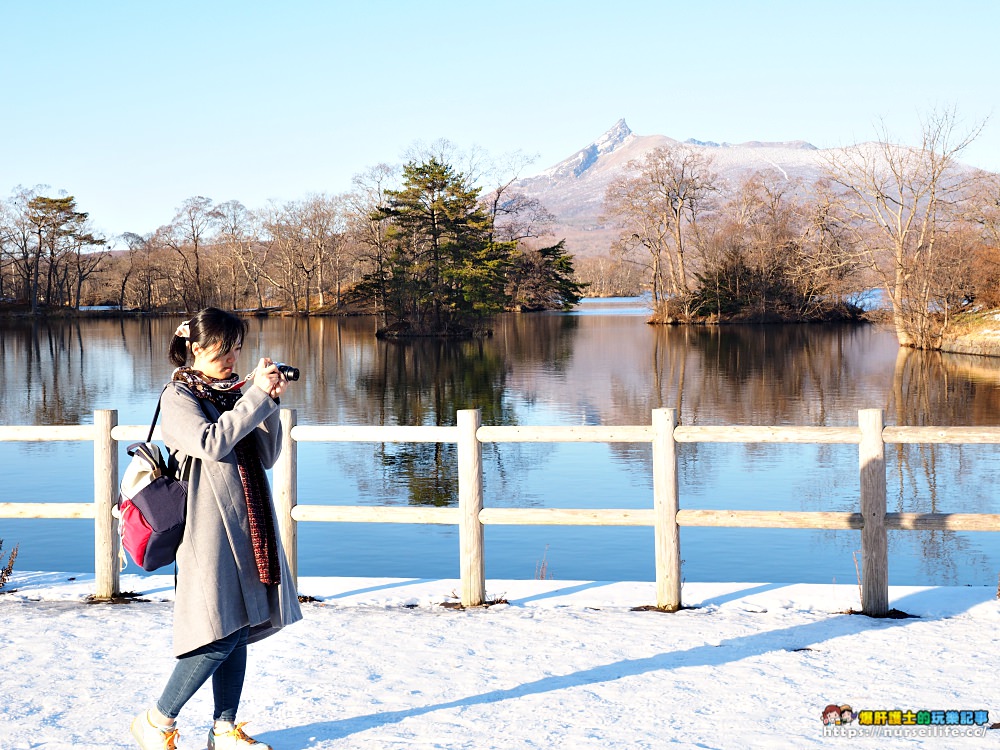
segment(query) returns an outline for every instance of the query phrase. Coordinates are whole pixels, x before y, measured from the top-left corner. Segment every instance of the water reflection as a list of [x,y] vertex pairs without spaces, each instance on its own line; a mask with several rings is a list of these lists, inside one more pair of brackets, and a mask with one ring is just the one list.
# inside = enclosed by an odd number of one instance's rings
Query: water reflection
[[77,381],[76,374],[88,369],[90,353],[83,345],[79,327],[43,325],[31,320],[19,320],[4,328],[0,346],[0,368],[5,385],[0,391],[0,414],[6,415],[23,414],[28,424],[77,424],[85,414],[81,408],[89,392],[90,383]]
[[[653,327],[627,307],[621,315],[589,309],[583,314],[508,315],[498,320],[493,337],[480,341],[378,341],[370,319],[252,318],[241,365],[248,370],[264,354],[300,367],[302,375],[282,405],[296,409],[300,424],[400,424],[453,425],[459,409],[480,408],[484,424],[648,424],[653,408],[677,407],[683,424],[855,425],[859,408],[883,408],[889,425],[994,425],[1000,418],[1000,362],[988,358],[900,350],[890,331],[872,326]],[[5,424],[89,424],[94,409],[117,408],[123,425],[146,423],[170,370],[165,348],[178,320],[173,318],[47,321],[11,320],[0,322],[0,420]],[[684,444],[680,452],[680,490],[684,507],[853,511],[858,503],[857,452],[854,446],[813,446]],[[650,445],[497,444],[484,446],[486,503],[494,506],[650,507]],[[300,501],[450,506],[458,501],[455,446],[428,444],[301,445]],[[682,538],[687,580],[853,580],[857,532],[770,532],[691,529]],[[998,513],[991,488],[1000,470],[993,446],[916,446],[887,446],[890,511]],[[489,576],[525,576],[546,547],[560,577],[651,577],[646,531],[496,529],[488,536],[505,544],[488,558]],[[994,583],[1000,564],[998,535],[948,532],[893,532],[890,537],[890,580],[896,583]],[[90,447],[0,443],[9,500],[28,496],[50,502],[89,499]],[[378,567],[387,533],[383,527],[345,532],[312,526],[308,532],[317,556],[301,561],[304,574],[398,575],[391,560]],[[393,538],[423,540],[415,574],[435,575],[453,563],[455,550],[421,527],[392,530]],[[49,547],[82,549],[72,570],[92,567],[87,531],[78,523],[74,545],[45,535],[67,533],[65,523],[33,522]],[[21,545],[25,569],[54,564],[40,555],[37,543]],[[36,534],[26,524],[0,521],[0,537]],[[365,560],[365,570],[351,569],[350,556]],[[49,468],[56,453],[63,473]]]
[[[504,400],[506,367],[505,359],[482,341],[454,342],[434,339],[426,342],[403,342],[377,341],[370,364],[360,373],[355,386],[369,410],[367,416],[373,424],[454,425],[456,412],[461,409],[481,408],[484,421],[491,424],[506,424],[512,420],[512,413]],[[456,504],[458,496],[457,446],[450,444],[418,443],[387,443],[380,446],[376,455],[381,471],[392,476],[407,487],[411,504],[440,506]]]

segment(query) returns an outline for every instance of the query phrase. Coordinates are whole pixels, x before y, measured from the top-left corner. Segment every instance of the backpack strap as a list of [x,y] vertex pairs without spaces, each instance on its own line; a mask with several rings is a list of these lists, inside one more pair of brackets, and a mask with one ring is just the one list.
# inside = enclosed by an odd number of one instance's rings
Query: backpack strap
[[152,442],[154,429],[160,413],[162,396],[165,391],[170,384],[168,382],[163,388],[157,402],[156,408],[154,414],[147,437],[146,442]]
[[[165,384],[158,399],[156,407],[147,438],[146,442],[152,442],[153,433],[160,413],[161,407],[162,397],[166,390],[171,384],[172,381]],[[193,459],[188,455],[183,464],[177,466],[177,478],[184,481],[188,480]],[[199,405],[206,417],[210,417],[203,404],[201,399],[197,398]]]

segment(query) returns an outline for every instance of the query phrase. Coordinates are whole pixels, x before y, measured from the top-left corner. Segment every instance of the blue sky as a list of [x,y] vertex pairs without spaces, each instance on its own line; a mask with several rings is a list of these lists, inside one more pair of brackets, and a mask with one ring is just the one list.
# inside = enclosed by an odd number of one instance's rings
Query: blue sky
[[990,0],[879,2],[745,1],[659,2],[372,0],[349,2],[189,0],[0,0],[0,93],[0,194],[41,183],[75,195],[98,229],[110,235],[128,231],[146,233],[170,221],[181,202],[194,195],[240,200],[250,207],[350,189],[351,176],[379,162],[397,163],[414,143],[446,138],[461,148],[480,147],[495,156],[518,150],[538,156],[525,176],[550,166],[590,143],[623,116],[636,134],[731,142],[802,139],[825,148],[871,139],[880,120],[903,143],[918,140],[921,118],[934,108],[954,108],[967,128],[991,117],[963,161],[1000,172],[1000,44],[1000,3]]

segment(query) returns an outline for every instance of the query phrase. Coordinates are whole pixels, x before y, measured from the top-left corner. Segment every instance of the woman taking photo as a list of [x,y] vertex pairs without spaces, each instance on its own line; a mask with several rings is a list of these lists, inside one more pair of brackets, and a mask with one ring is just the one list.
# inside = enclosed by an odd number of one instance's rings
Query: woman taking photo
[[235,372],[247,327],[241,318],[216,308],[205,308],[177,328],[168,353],[177,368],[161,398],[163,441],[180,465],[189,462],[185,533],[177,552],[173,642],[178,661],[155,707],[136,716],[130,730],[143,750],[174,750],[178,735],[175,719],[186,702],[211,677],[214,700],[214,724],[208,735],[208,750],[272,750],[245,734],[236,717],[245,674],[247,645],[270,635],[302,617],[281,544],[265,470],[275,464],[280,448],[279,398],[288,384],[269,357],[261,359],[249,377],[241,380]]

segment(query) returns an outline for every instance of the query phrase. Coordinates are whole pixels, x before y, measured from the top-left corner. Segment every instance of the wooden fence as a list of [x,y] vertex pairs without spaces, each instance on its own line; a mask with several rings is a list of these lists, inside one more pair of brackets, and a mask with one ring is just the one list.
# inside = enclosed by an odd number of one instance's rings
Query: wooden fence
[[[681,608],[680,527],[695,526],[819,529],[861,529],[862,548],[862,613],[877,617],[888,614],[887,531],[891,529],[977,531],[1000,531],[1000,514],[887,513],[885,445],[909,443],[940,444],[1000,443],[1000,427],[885,427],[881,409],[859,410],[858,426],[837,427],[757,426],[679,426],[675,409],[654,409],[650,426],[482,426],[478,409],[458,411],[456,426],[297,426],[295,410],[282,409],[283,447],[273,471],[274,494],[281,535],[293,575],[297,579],[297,522],[344,522],[446,524],[459,526],[461,599],[464,606],[479,606],[485,601],[484,526],[493,524],[534,525],[652,526],[657,607],[670,612]],[[859,512],[812,512],[733,510],[690,510],[679,507],[676,446],[680,443],[723,443],[818,443],[859,445]],[[484,508],[482,443],[557,442],[651,443],[653,495],[649,509]],[[428,442],[457,444],[459,500],[458,508],[297,504],[297,444],[304,442]],[[93,426],[0,426],[0,441],[94,441],[94,499],[92,503],[0,503],[0,518],[93,518],[95,522],[95,599],[110,599],[119,593],[117,519],[118,443],[146,439],[147,426],[118,426],[116,410],[95,411]]]

